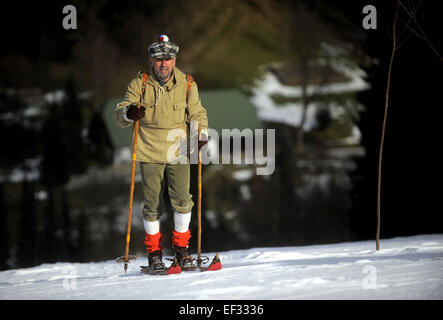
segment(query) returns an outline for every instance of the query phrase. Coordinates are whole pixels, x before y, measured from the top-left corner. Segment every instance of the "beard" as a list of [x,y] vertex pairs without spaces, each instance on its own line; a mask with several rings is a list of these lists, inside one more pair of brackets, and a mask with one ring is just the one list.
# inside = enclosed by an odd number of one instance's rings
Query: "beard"
[[171,74],[172,74],[173,68],[169,69],[168,67],[160,67],[157,71],[154,67],[154,72],[157,78],[157,80],[164,82],[168,80]]

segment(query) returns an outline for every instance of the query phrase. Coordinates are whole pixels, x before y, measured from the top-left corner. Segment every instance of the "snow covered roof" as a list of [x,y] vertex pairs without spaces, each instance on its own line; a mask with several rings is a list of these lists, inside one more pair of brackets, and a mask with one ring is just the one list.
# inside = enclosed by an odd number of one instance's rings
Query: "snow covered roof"
[[[302,120],[303,106],[303,89],[300,83],[300,77],[294,74],[300,70],[292,68],[286,69],[281,65],[274,65],[272,68],[268,66],[266,71],[261,79],[257,80],[252,91],[251,103],[256,107],[258,117],[264,121],[281,123],[295,127],[299,127]],[[351,68],[339,63],[330,65],[318,65],[317,72],[319,68],[328,69],[323,72],[329,72],[328,81],[322,82],[319,77],[313,79],[314,82],[307,85],[305,94],[309,97],[322,97],[338,95],[351,94],[359,91],[366,90],[369,86],[364,80],[364,72],[358,68]],[[306,117],[303,128],[304,131],[308,132],[315,128],[317,124],[316,115],[318,110],[322,107],[322,103],[318,103],[315,99],[309,103],[309,107],[306,112]],[[343,105],[332,99],[328,103],[332,119],[337,119],[341,117],[345,109]],[[361,136],[358,128],[354,125],[351,131],[351,135],[348,140],[358,144],[360,140]],[[364,108],[358,102],[355,103],[355,114]],[[277,95],[284,103],[279,103],[274,99]]]

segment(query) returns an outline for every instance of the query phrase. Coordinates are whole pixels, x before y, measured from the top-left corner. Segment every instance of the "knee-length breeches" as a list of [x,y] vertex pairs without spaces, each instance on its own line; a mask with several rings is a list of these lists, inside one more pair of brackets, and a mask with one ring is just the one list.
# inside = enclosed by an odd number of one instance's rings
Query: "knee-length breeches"
[[159,219],[165,208],[163,197],[164,190],[167,190],[171,201],[171,205],[174,211],[181,213],[189,213],[192,209],[193,205],[192,196],[189,191],[190,185],[190,164],[164,164],[140,162],[140,165],[144,198],[143,216],[146,221],[155,221]]

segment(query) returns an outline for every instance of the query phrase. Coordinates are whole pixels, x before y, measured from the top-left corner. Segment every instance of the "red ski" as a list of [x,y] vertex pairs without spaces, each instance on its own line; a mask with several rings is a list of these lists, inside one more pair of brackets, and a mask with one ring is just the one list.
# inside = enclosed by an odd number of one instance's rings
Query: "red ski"
[[208,267],[204,267],[200,266],[199,269],[201,271],[214,271],[222,269],[222,265],[220,260],[218,254],[216,254],[211,263]]
[[163,275],[178,274],[182,272],[182,270],[176,260],[175,258],[174,260],[170,267],[163,270],[159,270],[159,271],[154,270],[153,266],[140,266],[141,270],[140,269],[141,273],[153,275]]
[[194,266],[187,268],[181,268],[179,264],[174,260],[170,267],[163,270],[158,271],[154,271],[153,266],[140,266],[141,269],[141,273],[152,275],[163,275],[180,274],[182,271],[187,272],[192,272],[197,271],[201,272],[212,271],[216,271],[222,269],[222,264],[217,253],[210,265],[206,267],[202,266]]

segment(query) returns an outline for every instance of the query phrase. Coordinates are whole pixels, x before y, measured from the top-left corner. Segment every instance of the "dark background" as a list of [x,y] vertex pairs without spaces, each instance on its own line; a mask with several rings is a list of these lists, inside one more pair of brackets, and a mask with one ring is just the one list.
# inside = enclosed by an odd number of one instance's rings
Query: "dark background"
[[[438,74],[442,69],[442,62],[428,46],[425,41],[410,33],[403,33],[400,38],[400,46],[395,55],[392,72],[390,98],[383,155],[382,208],[382,235],[386,237],[419,233],[430,233],[441,232],[442,218],[439,212],[438,181],[441,174],[438,158],[439,122],[438,110],[440,105],[438,95],[441,82],[438,78]],[[392,27],[395,4],[376,2],[381,24],[376,32],[370,34],[364,46],[364,51],[380,60],[380,64],[369,71],[370,79],[373,89],[361,95],[361,101],[366,104],[383,104],[386,87],[388,66],[392,45],[391,39],[385,36]],[[376,163],[378,158],[382,119],[384,110],[380,108],[368,108],[360,124],[364,134],[363,142],[368,150],[368,156],[363,160],[362,169],[369,180],[360,195],[366,195],[357,204],[367,203],[361,212],[368,212],[376,209],[375,201],[370,201],[372,194],[370,190],[375,190]],[[428,40],[433,39],[434,45],[441,48],[440,31],[433,7],[423,3],[420,15],[428,33]],[[397,27],[399,31],[404,29]]]
[[[39,180],[25,179],[15,184],[3,178],[0,185],[1,235],[1,262],[4,269],[57,261],[87,261],[113,258],[123,252],[123,235],[126,225],[104,231],[101,237],[95,238],[91,229],[98,214],[88,211],[86,203],[90,197],[106,205],[105,186],[92,186],[87,195],[71,194],[66,186],[72,176],[110,165],[109,159],[97,151],[106,141],[103,124],[97,116],[99,108],[109,97],[121,95],[128,81],[144,62],[145,47],[160,33],[175,34],[184,56],[178,64],[191,71],[202,89],[241,87],[250,82],[249,75],[262,63],[287,58],[297,60],[297,53],[278,52],[267,61],[255,61],[236,56],[236,52],[222,53],[214,62],[208,57],[186,55],[195,45],[213,47],[233,31],[221,29],[211,38],[202,36],[230,6],[235,7],[234,2],[172,1],[164,4],[157,1],[91,2],[73,1],[78,13],[78,30],[63,30],[62,25],[64,1],[10,3],[0,13],[2,43],[0,69],[1,114],[15,114],[14,121],[4,115],[1,119],[1,167],[3,176],[17,167],[27,170],[26,159],[42,156]],[[250,183],[252,192],[260,201],[253,203],[244,203],[238,200],[238,187],[228,176],[216,177],[219,182],[203,194],[209,202],[228,209],[241,203],[241,223],[252,237],[249,241],[243,239],[222,210],[216,213],[222,222],[214,229],[204,217],[204,242],[207,250],[224,250],[244,247],[274,245],[297,245],[374,239],[376,225],[378,160],[385,100],[388,66],[392,48],[392,25],[397,1],[275,1],[286,12],[276,9],[266,1],[245,1],[240,7],[250,15],[231,14],[232,23],[264,13],[275,18],[270,23],[280,29],[282,39],[291,38],[292,21],[284,28],[288,15],[304,11],[313,14],[339,38],[354,45],[356,60],[366,72],[370,89],[358,94],[358,99],[365,107],[358,122],[366,155],[356,160],[357,169],[350,173],[353,188],[345,193],[343,206],[336,194],[325,196],[322,209],[312,209],[312,202],[294,198],[287,190],[298,185],[299,181],[291,162],[298,159],[291,150],[295,145],[284,142],[293,129],[275,124],[265,124],[269,128],[276,128],[278,161],[276,171],[269,181],[257,179]],[[402,10],[398,26],[400,34],[393,64],[383,159],[381,206],[381,238],[443,232],[440,198],[440,175],[441,81],[442,61],[431,49],[426,41],[404,26],[415,27]],[[21,115],[26,104],[19,95],[6,93],[24,88],[38,88],[42,93],[62,89],[68,93],[65,109],[47,105],[41,124],[24,125],[27,120]],[[435,49],[441,54],[441,23],[435,1],[422,1],[417,11],[418,21]],[[362,7],[371,3],[377,7],[377,30],[362,29]],[[213,23],[201,26],[193,24],[194,18],[206,14],[206,9],[214,15]],[[91,99],[83,101],[76,99],[76,93],[92,89],[94,93]],[[115,225],[118,213],[104,215],[107,225]],[[264,35],[256,41],[265,49],[273,42]],[[325,207],[331,208],[331,224],[320,223],[325,217]],[[37,201],[34,194],[43,189],[48,197],[43,201]],[[81,137],[81,132],[86,127],[91,134],[86,144]],[[309,221],[302,218],[309,207]],[[241,75],[234,78],[232,70],[237,70]],[[127,192],[125,186],[114,193]],[[404,5],[419,3],[405,1]]]

